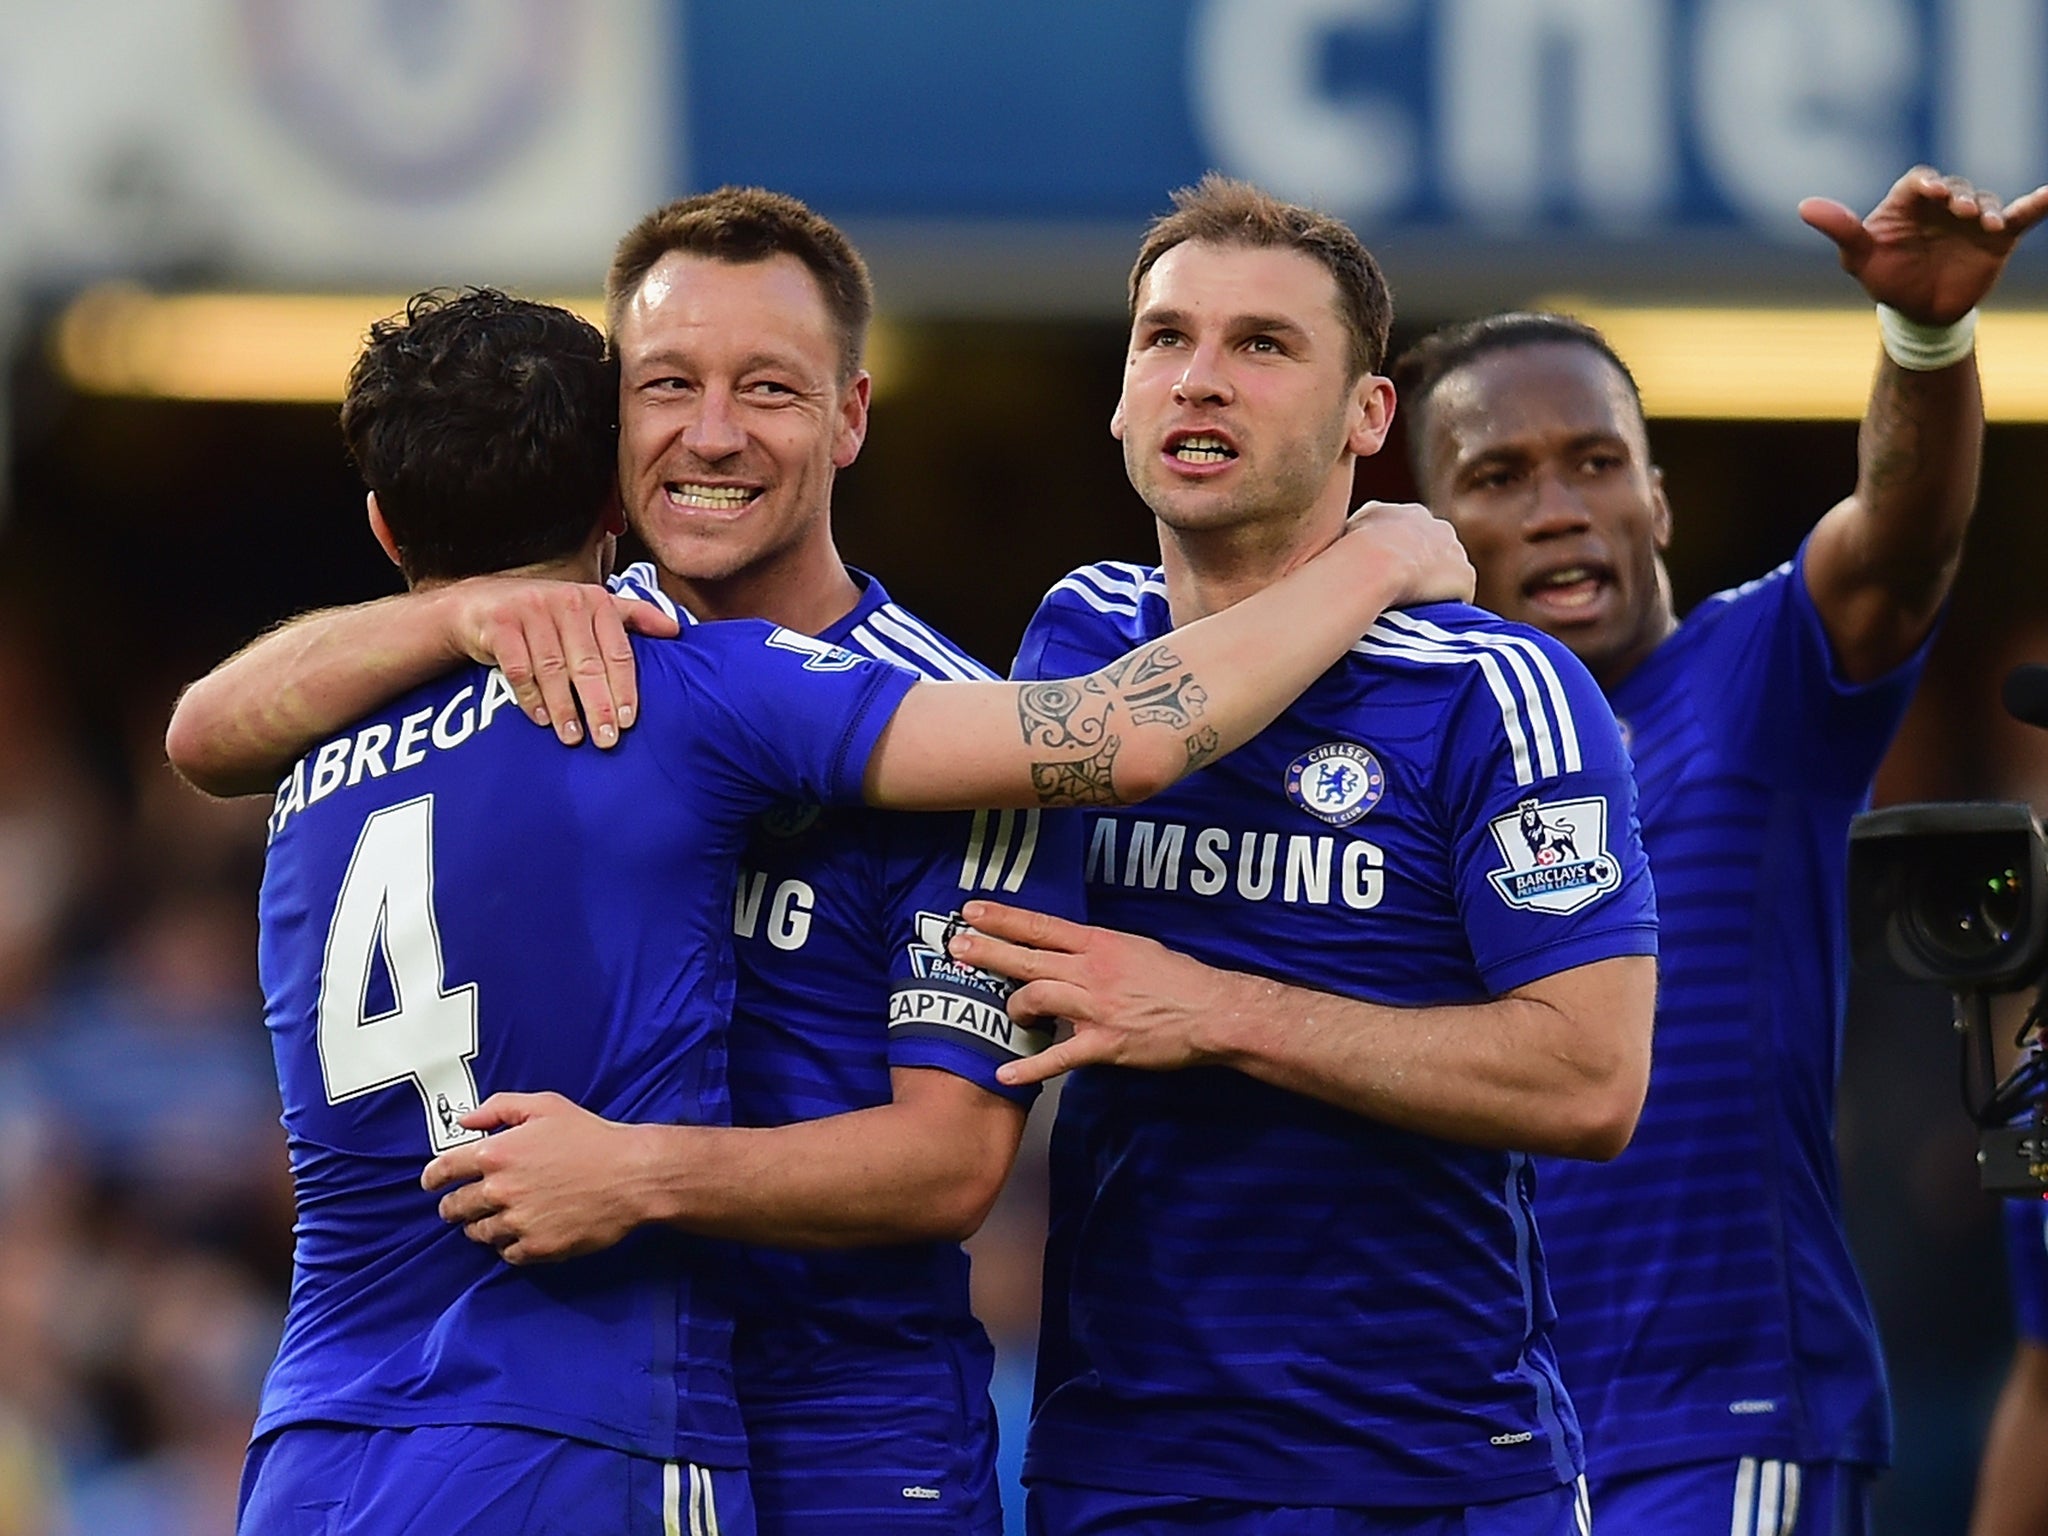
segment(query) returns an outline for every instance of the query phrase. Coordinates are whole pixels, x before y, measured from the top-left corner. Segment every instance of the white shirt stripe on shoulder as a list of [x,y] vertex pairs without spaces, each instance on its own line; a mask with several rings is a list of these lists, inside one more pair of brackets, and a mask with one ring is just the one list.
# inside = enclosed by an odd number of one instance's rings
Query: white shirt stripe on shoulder
[[1477,665],[1502,712],[1503,726],[1513,754],[1518,784],[1529,785],[1538,777],[1581,770],[1583,763],[1576,729],[1563,688],[1548,657],[1533,642],[1518,636],[1453,632],[1403,614],[1385,614],[1351,650],[1427,664]]
[[1436,665],[1472,665],[1478,668],[1500,708],[1518,785],[1531,786],[1538,776],[1525,720],[1522,698],[1510,684],[1496,656],[1482,649],[1462,650],[1435,647],[1387,636],[1376,626],[1350,648],[1355,652],[1389,657]]
[[905,650],[925,658],[930,663],[924,670],[932,675],[960,680],[991,680],[994,675],[895,604],[891,603],[878,608],[867,621],[877,633],[888,637]]
[[1040,812],[1036,809],[974,812],[958,884],[962,890],[1001,890],[1011,893],[1019,891],[1032,863],[1039,836]]
[[1052,591],[1069,591],[1100,612],[1130,616],[1136,614],[1141,599],[1148,593],[1165,593],[1164,581],[1157,571],[1126,562],[1102,562],[1073,572],[1054,585]]
[[1568,696],[1551,658],[1536,641],[1526,636],[1484,631],[1450,631],[1428,621],[1397,611],[1384,615],[1398,627],[1432,639],[1475,644],[1492,649],[1510,658],[1518,675],[1528,687],[1540,685],[1549,702],[1549,719],[1555,722],[1564,771],[1575,772],[1583,768],[1576,726]]

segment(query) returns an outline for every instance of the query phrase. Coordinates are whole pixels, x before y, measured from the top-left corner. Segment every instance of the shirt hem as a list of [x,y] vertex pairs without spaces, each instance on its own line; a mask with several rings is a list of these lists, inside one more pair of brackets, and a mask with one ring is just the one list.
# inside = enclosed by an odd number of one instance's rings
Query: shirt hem
[[338,1400],[266,1411],[258,1416],[249,1435],[251,1443],[271,1433],[303,1424],[322,1423],[377,1429],[402,1429],[438,1426],[495,1425],[560,1436],[655,1460],[687,1462],[702,1466],[745,1470],[749,1465],[744,1436],[681,1433],[656,1441],[602,1423],[539,1413],[526,1406],[471,1402],[395,1406],[388,1404]]

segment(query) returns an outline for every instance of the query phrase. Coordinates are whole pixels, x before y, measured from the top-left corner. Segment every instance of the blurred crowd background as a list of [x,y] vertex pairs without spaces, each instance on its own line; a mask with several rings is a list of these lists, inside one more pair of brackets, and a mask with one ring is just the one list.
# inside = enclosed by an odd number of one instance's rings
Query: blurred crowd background
[[[0,1350],[0,1536],[181,1536],[230,1530],[240,1453],[289,1282],[291,1201],[253,959],[264,806],[206,802],[173,780],[160,741],[176,688],[280,617],[397,588],[369,538],[332,415],[355,338],[412,288],[470,282],[593,297],[612,241],[647,205],[738,180],[794,192],[846,226],[874,263],[881,303],[870,445],[839,485],[841,543],[906,604],[1000,667],[1044,587],[1083,560],[1149,557],[1152,532],[1105,427],[1119,386],[1123,272],[1145,219],[1211,165],[1345,214],[1382,256],[1397,294],[1397,347],[1440,321],[1571,293],[1639,368],[1678,520],[1671,563],[1681,607],[1775,565],[1849,485],[1876,332],[1826,246],[1792,212],[1812,192],[1865,208],[1918,159],[2015,194],[2048,175],[2048,0],[835,0],[92,0],[0,0]],[[1887,1536],[1958,1529],[2011,1331],[1994,1204],[1979,1194],[1944,997],[1868,987],[1855,999],[1840,1121],[1852,1234],[1889,1348],[1901,1449],[1878,1503]],[[1880,782],[1880,800],[2025,799],[2048,811],[2048,734],[2005,719],[1995,700],[2007,667],[2048,658],[2048,341],[2048,247],[2038,234],[2013,265],[1984,331],[1990,427],[1979,521],[1922,693]],[[1013,1461],[1028,1393],[1048,1100],[1006,1198],[975,1243],[978,1306],[999,1342]],[[1412,495],[1398,443],[1360,472],[1361,495]]]

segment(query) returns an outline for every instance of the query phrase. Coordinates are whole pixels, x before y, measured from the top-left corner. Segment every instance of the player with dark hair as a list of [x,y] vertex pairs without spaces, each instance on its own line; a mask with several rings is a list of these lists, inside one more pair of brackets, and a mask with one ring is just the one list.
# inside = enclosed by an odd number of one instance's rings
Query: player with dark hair
[[[1584,1533],[1579,1432],[1555,1364],[1528,1149],[1610,1158],[1627,1142],[1648,1074],[1656,924],[1623,748],[1595,684],[1561,645],[1460,604],[1390,612],[1255,742],[1135,813],[1091,815],[1086,858],[1094,929],[977,900],[954,955],[1021,980],[1011,1013],[1070,1018],[1074,1035],[1002,1074],[1022,1082],[1071,1067],[1053,1136],[1052,1209],[1036,1408],[1026,1469],[1034,1531]],[[1113,431],[1159,529],[1160,568],[1104,563],[1074,572],[1049,593],[1024,638],[1017,675],[1053,675],[1262,596],[1342,524],[1356,459],[1382,446],[1394,404],[1382,361],[1390,306],[1375,262],[1343,224],[1214,177],[1185,192],[1148,235],[1131,286],[1132,331]]]
[[1890,1455],[1890,1422],[1876,1332],[1842,1231],[1832,1114],[1846,985],[1844,905],[1847,832],[1903,713],[1959,560],[1976,489],[1984,418],[1971,342],[1976,311],[2022,232],[2048,212],[2048,187],[2011,204],[1921,167],[1905,175],[1867,218],[1821,198],[1800,207],[1879,307],[1883,351],[1861,433],[1857,487],[1815,525],[1791,562],[1676,619],[1663,557],[1672,517],[1633,379],[1605,340],[1579,322],[1551,315],[1496,315],[1431,336],[1396,366],[1419,480],[1432,507],[1455,525],[1480,571],[1479,601],[1566,643],[1599,680],[1627,730],[1663,923],[1656,1074],[1633,1146],[1611,1166],[1548,1162],[1541,1171],[1543,1229],[1558,1306],[1560,1356],[1586,1426],[1594,1505],[1604,1531],[1754,1535],[1866,1529],[1869,1482]]
[[[348,381],[340,417],[341,435],[385,522],[403,551],[393,553],[409,583],[451,580],[559,559],[580,547],[590,531],[590,509],[608,496],[616,476],[616,364],[588,324],[568,311],[518,300],[491,290],[471,290],[458,297],[442,292],[416,295],[401,315],[375,322]],[[447,391],[448,408],[423,431],[419,395],[426,383]]]
[[[995,1084],[993,1068],[1037,1043],[1002,1014],[996,984],[945,958],[942,937],[964,887],[1020,890],[1058,900],[1057,832],[1034,845],[1037,811],[935,820],[936,845],[919,819],[778,813],[755,830],[738,901],[714,858],[692,876],[740,927],[745,969],[732,1057],[735,1104],[769,1130],[609,1122],[664,1119],[579,1091],[502,1093],[454,1119],[460,1129],[511,1128],[443,1154],[430,1176],[437,1186],[482,1175],[445,1196],[445,1214],[516,1263],[590,1252],[647,1223],[805,1246],[892,1245],[840,1259],[755,1256],[715,1277],[743,1306],[738,1352],[748,1435],[761,1462],[764,1527],[882,1528],[905,1515],[976,1533],[998,1516],[987,1471],[986,1345],[967,1308],[957,1236],[980,1221],[1014,1154],[1028,1092]],[[979,672],[838,564],[828,533],[831,469],[849,459],[865,426],[866,374],[842,375],[842,336],[802,258],[788,253],[735,262],[678,252],[652,262],[622,312],[624,463],[642,533],[667,568],[643,575],[700,617],[760,612],[889,659],[900,653],[945,676]],[[171,729],[172,759],[212,789],[231,787],[448,665],[453,647],[504,648],[506,603],[532,614],[613,613],[602,593],[559,582],[462,583],[296,623],[188,692]],[[1072,804],[1119,792],[1169,765],[1131,755],[1181,718],[1179,774],[1210,749],[1207,731],[1243,705],[1237,678],[1197,699],[1188,672],[1135,661],[1118,676],[1019,692],[1004,683],[913,689],[877,754],[881,763],[934,694],[963,733],[940,757],[986,753],[991,725],[965,722],[966,698],[999,696],[1049,742],[1031,795],[979,793],[970,775],[925,803]],[[1330,557],[1351,570],[1302,576],[1363,583],[1280,651],[1242,629],[1240,655],[1262,657],[1258,692],[1286,687],[1290,661],[1369,615],[1365,594],[1455,589],[1470,573],[1417,509],[1380,509]],[[585,884],[549,884],[550,901],[593,901],[587,882],[618,875],[600,909],[665,923],[669,898],[641,858],[600,857],[584,848]],[[635,849],[661,822],[666,783],[633,787],[648,802],[648,829],[625,807],[616,840]],[[862,667],[836,647],[806,640],[809,667]],[[531,712],[566,732],[574,707],[532,700]],[[494,901],[549,904],[508,877]],[[642,726],[618,750],[663,756]],[[414,445],[425,456],[446,425],[428,419]],[[489,1085],[536,1090],[558,1085],[497,1075]],[[721,625],[687,628],[684,644],[725,633]],[[816,894],[805,906],[782,898],[799,885]]]

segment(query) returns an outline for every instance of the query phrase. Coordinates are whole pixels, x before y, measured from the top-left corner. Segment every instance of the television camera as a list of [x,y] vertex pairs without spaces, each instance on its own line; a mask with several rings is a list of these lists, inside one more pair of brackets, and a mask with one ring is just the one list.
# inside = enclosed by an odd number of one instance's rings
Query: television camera
[[[1965,1106],[1979,1128],[1981,1184],[1988,1191],[2015,1196],[2048,1194],[2048,1056],[2042,1030],[2048,1018],[2048,845],[2039,819],[2024,804],[1954,803],[1899,806],[1863,814],[1851,824],[1848,862],[1850,950],[1858,967],[1888,978],[1940,984],[1955,998],[1955,1027],[1962,1038],[1962,1089]],[[2004,705],[2015,718],[2048,730],[2048,666],[2022,665],[2007,676]],[[2016,1037],[2019,1063],[2001,1078],[1992,1030],[1991,999],[2037,987]]]

